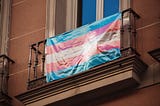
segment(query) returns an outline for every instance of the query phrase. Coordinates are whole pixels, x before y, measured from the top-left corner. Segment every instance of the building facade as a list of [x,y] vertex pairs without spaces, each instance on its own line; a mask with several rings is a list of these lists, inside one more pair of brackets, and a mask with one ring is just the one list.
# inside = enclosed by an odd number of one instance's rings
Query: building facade
[[[119,3],[119,12],[129,8],[133,10],[126,14],[125,18],[129,17],[131,13],[135,14],[132,16],[137,17],[134,12],[140,16],[140,18],[136,20],[136,32],[133,43],[133,49],[137,51],[132,54],[112,62],[94,70],[95,74],[88,72],[59,81],[47,84],[44,81],[36,83],[32,76],[34,72],[33,68],[36,60],[30,60],[30,49],[34,52],[39,52],[44,46],[40,47],[38,42],[43,41],[47,38],[76,28],[83,25],[83,4],[85,0],[1,0],[1,7],[0,14],[1,20],[0,53],[8,55],[16,63],[10,64],[8,77],[9,76],[7,89],[9,98],[9,103],[6,105],[21,106],[38,106],[42,105],[51,106],[72,106],[76,105],[89,106],[118,106],[116,105],[125,106],[160,106],[159,97],[160,99],[160,58],[159,60],[160,53],[160,13],[159,0],[120,0]],[[104,14],[103,8],[105,8],[105,0],[95,0],[95,18],[92,22],[103,18]],[[43,68],[43,63],[39,61],[36,66],[38,71],[38,76]],[[126,46],[125,42],[128,42],[128,38],[125,39],[125,35],[130,36],[124,32],[123,35],[124,39],[123,42],[124,50]],[[43,52],[40,58],[43,61]],[[95,71],[99,69],[99,74]],[[28,70],[31,68],[30,74]],[[108,73],[108,71],[112,71],[112,73]],[[33,67],[29,64],[32,63]],[[77,83],[80,86],[76,86]],[[33,58],[37,55],[33,56]]]

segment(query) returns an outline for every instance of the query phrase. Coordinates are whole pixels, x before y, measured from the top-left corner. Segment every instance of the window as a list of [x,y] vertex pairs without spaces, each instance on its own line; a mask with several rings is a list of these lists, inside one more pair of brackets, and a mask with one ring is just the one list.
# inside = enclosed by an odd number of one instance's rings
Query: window
[[11,0],[0,0],[0,54],[7,54],[7,49],[8,43],[7,45],[8,41],[9,32],[9,28],[10,18],[9,20],[10,12],[10,8],[11,4],[10,6]]
[[47,2],[46,9],[47,7],[46,12],[46,38],[49,37],[54,36],[54,35],[68,31],[77,27],[77,12],[78,0],[46,0]]
[[82,25],[84,25],[95,21],[104,17],[106,17],[115,13],[119,12],[119,0],[82,0]]
[[119,0],[104,0],[104,8],[103,12],[104,10],[103,17],[106,17],[114,14],[118,12],[119,12]]
[[82,25],[84,25],[95,21],[96,19],[96,0],[82,0]]
[[47,9],[46,14],[47,12],[46,19],[46,38],[49,37],[74,29],[79,26],[87,24],[103,18],[104,17],[111,15],[119,11],[119,10],[123,10],[130,7],[130,0],[47,0]]

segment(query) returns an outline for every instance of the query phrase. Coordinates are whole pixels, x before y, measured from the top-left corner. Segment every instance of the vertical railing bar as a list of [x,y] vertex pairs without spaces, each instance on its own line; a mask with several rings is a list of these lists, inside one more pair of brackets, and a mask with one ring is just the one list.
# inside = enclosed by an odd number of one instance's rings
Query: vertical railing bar
[[[34,53],[34,60],[33,73],[33,79],[35,79],[35,77],[36,71],[35,73],[36,69],[36,53],[37,55],[36,51],[37,53],[37,48],[35,47],[31,47],[34,48],[35,48]],[[37,45],[37,44],[36,43],[36,45]]]
[[136,28],[136,16],[134,14],[133,19],[134,17],[133,22],[133,30],[134,42],[134,48],[136,51],[137,46],[136,48],[137,45],[136,44],[136,36],[137,38],[136,33],[137,35]]
[[4,70],[5,66],[4,68],[5,64],[4,63],[5,57],[3,55],[2,60],[2,69],[0,75],[1,73],[1,86],[0,90],[2,90],[0,92],[4,93],[3,92],[3,78]]
[[128,43],[129,47],[132,47],[132,34],[131,29],[132,19],[131,21],[132,14],[130,13],[132,13],[130,9],[129,14],[129,27],[128,25],[129,37],[128,41],[129,45]]
[[120,37],[121,49],[125,48],[123,46],[123,36],[124,32],[123,19],[124,13],[122,11],[121,18],[121,24]]
[[7,56],[5,55],[0,55],[0,60],[3,60],[1,61],[0,62],[0,69],[1,67],[0,72],[0,83],[1,81],[0,86],[0,92],[4,94],[8,94],[8,86],[9,72],[9,67],[10,63],[16,63],[14,61]]
[[7,70],[6,77],[6,82],[5,80],[6,87],[5,85],[6,89],[5,87],[5,93],[8,94],[8,87],[7,83],[9,78],[9,64],[10,62],[7,58],[7,66],[6,64],[7,67],[6,72]]
[[44,72],[45,64],[45,45],[46,41],[44,41],[43,44],[43,48],[42,61],[42,75],[40,76],[44,76]]
[[35,61],[34,68],[35,66],[34,71],[34,78],[37,79],[37,72],[38,60],[38,55],[39,47],[39,43],[36,44],[35,57]]
[[29,86],[30,81],[30,75],[32,63],[32,46],[30,45],[29,60],[28,67],[28,88],[30,85]]
[[133,10],[129,9],[129,21],[128,30],[129,34],[128,41],[128,47],[130,48],[128,52],[128,55],[132,54],[132,39],[133,41],[132,36],[132,11]]
[[36,55],[36,50],[34,50],[34,58],[33,62],[34,60],[33,72],[33,80],[35,77],[35,68],[36,68],[35,64],[36,58],[35,59]]

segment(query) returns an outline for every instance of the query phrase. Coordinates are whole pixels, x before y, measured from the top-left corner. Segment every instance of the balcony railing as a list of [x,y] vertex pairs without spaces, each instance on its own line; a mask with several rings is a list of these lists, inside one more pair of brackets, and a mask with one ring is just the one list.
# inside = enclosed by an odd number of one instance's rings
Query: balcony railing
[[[42,40],[44,41],[41,41],[31,45],[30,48],[29,60],[28,67],[28,83],[27,81],[28,86],[28,90],[38,87],[39,87],[46,84],[45,69],[45,46],[46,40]],[[140,18],[140,16],[135,12],[131,9],[126,9],[128,10],[122,11],[121,26],[121,51],[122,55],[120,59],[134,54],[138,56],[140,56],[139,55],[136,50],[137,45],[136,38],[136,20]],[[127,15],[127,16],[125,15],[126,13]]]
[[0,105],[4,105],[7,104],[7,106],[10,102],[10,98],[11,99],[8,95],[8,83],[9,73],[9,69],[10,63],[14,63],[14,61],[7,56],[5,55],[0,55]]
[[140,78],[143,73],[147,68],[147,65],[141,60],[139,55],[136,50],[137,45],[136,38],[136,20],[141,17],[137,14],[131,9],[128,9],[122,12],[121,37],[121,58],[100,65],[88,70],[72,76],[65,78],[46,83],[44,68],[45,68],[45,46],[46,40],[41,41],[31,45],[30,47],[30,51],[28,69],[28,91],[23,93],[16,96],[16,98],[23,102],[27,106],[37,106],[41,105],[50,106],[63,106],[65,103],[65,106],[71,106],[80,105],[84,106],[91,101],[95,101],[114,93],[125,89],[132,88],[140,84]]

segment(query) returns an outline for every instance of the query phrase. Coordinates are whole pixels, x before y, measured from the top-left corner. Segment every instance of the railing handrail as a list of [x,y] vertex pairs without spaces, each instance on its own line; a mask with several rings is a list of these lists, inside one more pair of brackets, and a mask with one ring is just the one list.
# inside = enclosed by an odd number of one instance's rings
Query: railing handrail
[[14,61],[5,54],[0,54],[0,61],[1,59],[0,64],[0,83],[1,81],[0,86],[0,91],[1,95],[7,95],[8,93],[8,85],[9,71],[10,62],[11,64],[16,63]]
[[8,62],[15,63],[15,61],[10,58],[6,55],[5,54],[1,54],[0,57],[1,58],[6,58],[6,59],[10,61]]
[[123,16],[124,14],[125,13],[129,12],[133,13],[134,16],[138,19],[141,17],[131,8],[127,8],[129,9],[124,10],[121,12]]

